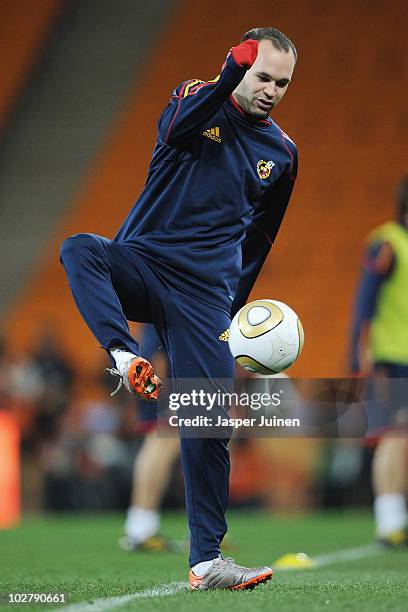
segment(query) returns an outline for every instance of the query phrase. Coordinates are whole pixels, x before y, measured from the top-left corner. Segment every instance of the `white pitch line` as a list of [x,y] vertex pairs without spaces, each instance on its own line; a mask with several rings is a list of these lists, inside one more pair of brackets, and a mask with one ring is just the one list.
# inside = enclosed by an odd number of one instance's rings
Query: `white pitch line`
[[313,566],[309,567],[280,567],[274,568],[277,572],[286,571],[296,571],[313,569],[330,565],[344,561],[351,561],[366,558],[384,553],[386,549],[378,544],[374,543],[354,548],[340,550],[335,552],[321,555],[309,558],[313,562]]
[[[78,603],[58,608],[51,612],[87,612],[101,612],[123,606],[135,600],[144,598],[163,597],[174,595],[182,591],[187,591],[189,585],[185,582],[174,582],[168,584],[150,588],[127,595],[107,598],[101,598],[90,601]],[[343,561],[352,561],[380,554],[384,552],[384,548],[376,544],[370,544],[364,546],[336,551],[337,552],[321,555],[310,559],[315,563],[311,569],[334,564]],[[306,570],[311,568],[284,568],[274,568],[276,572]]]
[[175,582],[150,588],[127,595],[107,598],[101,598],[57,608],[51,612],[76,612],[99,612],[116,608],[123,606],[137,599],[157,597],[162,597],[174,595],[188,588],[188,583],[184,582]]
[[314,558],[314,561],[318,567],[326,566],[343,561],[352,561],[377,555],[385,552],[385,549],[377,544],[373,543],[367,545],[348,549],[340,550],[333,553],[321,555]]

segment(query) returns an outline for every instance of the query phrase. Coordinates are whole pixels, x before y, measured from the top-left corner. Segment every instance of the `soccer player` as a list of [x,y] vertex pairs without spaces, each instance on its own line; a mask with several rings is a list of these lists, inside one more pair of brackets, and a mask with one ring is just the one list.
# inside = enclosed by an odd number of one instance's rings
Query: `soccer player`
[[397,218],[377,228],[370,234],[357,294],[352,332],[352,370],[366,376],[374,376],[374,391],[378,381],[382,390],[375,395],[383,395],[388,380],[388,395],[386,405],[378,397],[369,405],[373,411],[378,405],[383,414],[377,414],[377,419],[383,417],[386,410],[394,412],[393,427],[385,430],[376,447],[373,464],[373,481],[375,496],[374,507],[377,535],[379,541],[388,546],[408,546],[408,516],[406,502],[408,482],[408,305],[408,176],[402,180],[399,188]]
[[[231,49],[217,78],[208,82],[193,79],[184,82],[175,89],[158,123],[158,136],[144,189],[113,240],[90,234],[76,234],[63,242],[61,256],[75,300],[84,319],[102,347],[106,349],[116,364],[115,372],[128,390],[148,399],[157,399],[161,384],[151,365],[139,353],[139,347],[129,332],[127,320],[153,322],[168,354],[173,379],[204,379],[216,388],[220,379],[233,379],[233,362],[223,331],[228,329],[232,315],[244,305],[278,232],[291,195],[297,171],[297,153],[295,145],[269,116],[284,96],[292,78],[297,56],[294,44],[275,28],[255,28],[244,35],[240,43]],[[220,543],[227,529],[225,515],[228,493],[229,469],[228,437],[197,438],[181,435],[180,440],[190,538],[190,583],[192,589],[246,589],[271,579],[272,571],[269,567],[244,568],[220,556]]]

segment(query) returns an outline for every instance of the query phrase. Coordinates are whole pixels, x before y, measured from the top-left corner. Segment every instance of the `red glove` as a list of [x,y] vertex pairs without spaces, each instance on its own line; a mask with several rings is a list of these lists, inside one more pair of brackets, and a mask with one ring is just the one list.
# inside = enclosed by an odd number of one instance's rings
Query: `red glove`
[[258,41],[256,40],[248,39],[236,46],[231,48],[231,53],[235,62],[240,66],[250,69],[256,59],[258,51]]

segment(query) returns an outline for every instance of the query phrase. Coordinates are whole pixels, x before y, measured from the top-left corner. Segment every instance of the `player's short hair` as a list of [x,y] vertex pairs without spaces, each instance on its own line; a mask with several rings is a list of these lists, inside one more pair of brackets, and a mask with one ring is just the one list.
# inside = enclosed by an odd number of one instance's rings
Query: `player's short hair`
[[262,28],[254,28],[245,33],[242,37],[240,43],[248,39],[258,40],[258,41],[266,39],[270,40],[275,48],[280,51],[285,51],[287,54],[291,49],[297,61],[297,51],[295,46],[291,40],[283,33],[275,28],[271,27],[266,27]]

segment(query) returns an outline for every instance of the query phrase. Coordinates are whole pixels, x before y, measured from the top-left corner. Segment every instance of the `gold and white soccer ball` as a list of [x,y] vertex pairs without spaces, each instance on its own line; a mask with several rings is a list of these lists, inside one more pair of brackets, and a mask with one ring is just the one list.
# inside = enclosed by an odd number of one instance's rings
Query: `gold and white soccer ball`
[[231,352],[236,361],[248,371],[264,375],[270,375],[278,373],[290,367],[296,360],[302,351],[304,340],[304,334],[301,322],[296,313],[286,304],[276,300],[265,299],[253,301],[247,304],[237,312],[230,325],[228,341]]

